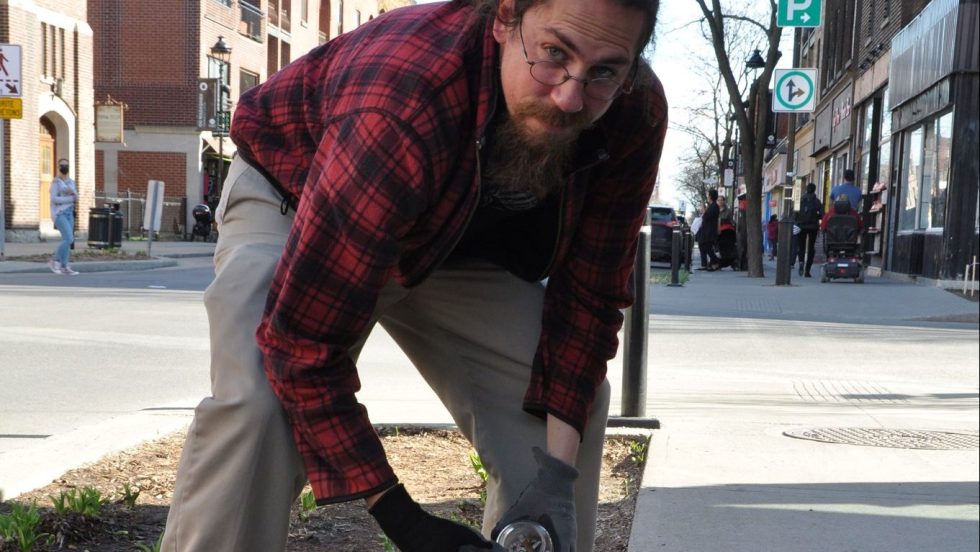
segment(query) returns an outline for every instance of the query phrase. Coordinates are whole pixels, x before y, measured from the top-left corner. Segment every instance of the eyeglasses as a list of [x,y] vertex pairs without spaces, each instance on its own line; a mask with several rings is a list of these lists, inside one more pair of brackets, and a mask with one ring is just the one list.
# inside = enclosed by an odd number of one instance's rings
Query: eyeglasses
[[632,70],[628,83],[621,83],[613,79],[604,77],[592,78],[582,78],[571,75],[563,64],[553,60],[529,60],[522,32],[523,23],[522,19],[519,23],[519,33],[525,60],[529,67],[530,74],[535,81],[548,86],[559,86],[570,80],[574,80],[582,83],[584,94],[593,99],[607,101],[614,99],[622,92],[629,93],[632,89]]

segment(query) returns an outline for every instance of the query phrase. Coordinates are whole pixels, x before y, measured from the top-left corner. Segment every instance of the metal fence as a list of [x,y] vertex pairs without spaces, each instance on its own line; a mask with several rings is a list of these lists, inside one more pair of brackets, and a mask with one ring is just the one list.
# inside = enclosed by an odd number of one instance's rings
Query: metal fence
[[[104,192],[95,191],[95,207],[108,207],[123,213],[123,237],[127,239],[135,236],[146,237],[146,230],[143,226],[144,214],[146,206],[146,194],[128,191],[124,194],[109,195]],[[177,239],[183,239],[187,236],[186,227],[187,197],[164,197],[160,230],[156,235]]]

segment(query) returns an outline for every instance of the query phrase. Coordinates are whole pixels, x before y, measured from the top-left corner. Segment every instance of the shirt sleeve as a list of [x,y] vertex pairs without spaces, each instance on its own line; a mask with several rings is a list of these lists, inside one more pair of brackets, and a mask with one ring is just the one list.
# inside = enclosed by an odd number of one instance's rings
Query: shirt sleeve
[[288,416],[318,503],[336,502],[366,496],[393,484],[396,480],[364,407],[354,397],[361,386],[350,350],[366,330],[380,290],[392,274],[400,242],[426,204],[424,193],[430,178],[419,143],[410,128],[382,113],[366,112],[348,116],[329,124],[314,159],[285,250],[275,274],[265,312],[256,337],[265,356],[266,373]]
[[660,95],[656,95],[655,112],[661,115],[643,137],[626,146],[624,154],[609,160],[610,169],[604,178],[590,185],[584,209],[570,249],[562,263],[548,281],[542,323],[542,333],[533,366],[531,382],[525,398],[525,409],[537,415],[552,414],[583,433],[598,386],[605,380],[608,360],[614,357],[618,348],[618,333],[623,321],[622,309],[631,305],[634,299],[632,280],[639,230],[645,219],[647,205],[653,191],[666,130],[666,103]]

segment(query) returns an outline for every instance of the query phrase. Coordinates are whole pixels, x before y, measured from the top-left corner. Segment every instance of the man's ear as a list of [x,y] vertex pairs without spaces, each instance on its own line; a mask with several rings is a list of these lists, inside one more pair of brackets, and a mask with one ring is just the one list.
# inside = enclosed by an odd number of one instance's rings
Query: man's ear
[[512,34],[514,29],[513,25],[515,24],[512,0],[500,0],[498,5],[493,24],[493,32],[495,40],[500,44],[504,44]]

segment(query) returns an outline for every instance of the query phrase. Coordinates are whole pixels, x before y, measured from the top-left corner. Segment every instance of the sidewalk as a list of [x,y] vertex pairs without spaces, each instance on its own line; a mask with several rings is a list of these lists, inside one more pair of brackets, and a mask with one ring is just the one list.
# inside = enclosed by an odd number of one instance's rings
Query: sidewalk
[[[694,272],[683,287],[652,286],[649,335],[647,415],[660,421],[661,429],[653,431],[644,479],[635,510],[629,552],[675,552],[976,551],[978,546],[978,377],[978,305],[939,288],[872,276],[862,285],[793,276],[789,286],[774,286],[775,266],[767,262],[764,279],[748,278],[743,271]],[[371,336],[362,355],[363,401],[376,423],[435,424],[452,422],[431,392],[412,370],[404,370],[404,381],[379,380],[371,363],[407,363],[386,335]],[[141,413],[45,443],[78,459],[101,442],[92,436],[115,436],[103,447],[114,448],[125,434],[139,442],[188,423],[192,403],[175,408]],[[135,263],[172,261],[174,256],[213,255],[214,243],[153,242],[154,259]],[[621,358],[609,365],[613,416],[620,412],[622,384]],[[7,244],[7,256],[45,254],[54,247],[50,244]],[[0,269],[43,270],[45,264],[4,261]],[[92,269],[123,269],[124,262],[91,262]],[[940,449],[917,449],[915,441],[932,440]],[[125,242],[124,250],[145,250],[145,242]],[[392,387],[402,390],[396,399],[389,394]]]
[[[176,265],[175,259],[186,257],[212,256],[216,244],[212,242],[164,241],[134,241],[124,240],[121,244],[121,250],[130,254],[147,253],[149,247],[152,257],[134,258],[130,260],[90,260],[71,261],[72,268],[82,273],[123,270],[144,270],[167,267]],[[24,273],[45,272],[49,270],[45,261],[28,261],[17,259],[20,257],[38,255],[50,255],[57,246],[57,242],[5,242],[5,260],[0,263],[0,273]],[[71,251],[72,255],[88,250],[88,245],[82,241],[77,241],[75,250]]]
[[679,552],[976,551],[978,543],[978,362],[977,304],[934,287],[872,277],[863,285],[792,276],[791,286],[774,286],[775,267],[768,262],[764,279],[748,279],[743,271],[695,272],[684,288],[652,288],[647,413],[660,421],[661,429],[654,432],[629,544],[629,552]]

